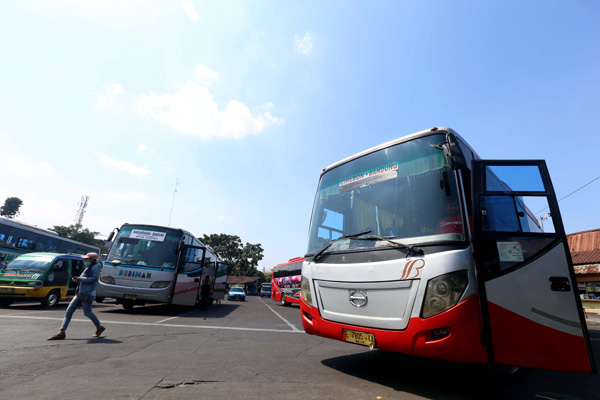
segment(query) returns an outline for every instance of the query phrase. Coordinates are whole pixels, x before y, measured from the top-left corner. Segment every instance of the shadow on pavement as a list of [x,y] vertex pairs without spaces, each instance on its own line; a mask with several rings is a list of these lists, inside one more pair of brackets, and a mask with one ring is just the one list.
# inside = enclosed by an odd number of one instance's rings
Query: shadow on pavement
[[323,360],[321,364],[349,375],[385,386],[400,392],[405,392],[428,398],[460,399],[471,398],[497,398],[481,394],[479,387],[487,387],[486,391],[499,393],[502,387],[509,383],[511,378],[509,375],[494,373],[481,366],[454,363],[400,354],[379,350],[365,352]]
[[593,376],[522,368],[511,374],[509,367],[491,367],[487,365],[478,365],[464,364],[400,354],[379,350],[375,350],[323,360],[323,365],[349,375],[385,386],[399,392],[404,392],[433,399],[514,399],[551,398],[557,399],[588,398],[598,398],[598,376]]
[[126,310],[117,305],[107,305],[103,304],[95,304],[93,309],[104,314],[117,314],[134,315],[157,316],[169,317],[185,315],[186,318],[193,318],[214,319],[226,317],[239,307],[238,305],[224,303],[220,304],[214,304],[207,310],[201,310],[195,307],[159,304],[155,305],[136,306],[130,310]]

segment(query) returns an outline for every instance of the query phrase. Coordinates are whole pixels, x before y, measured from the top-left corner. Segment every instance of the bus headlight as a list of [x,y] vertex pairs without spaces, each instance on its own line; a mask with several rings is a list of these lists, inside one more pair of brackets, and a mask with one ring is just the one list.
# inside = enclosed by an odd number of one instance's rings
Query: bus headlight
[[156,281],[152,283],[150,287],[153,288],[165,288],[169,286],[170,282],[171,281]]
[[30,281],[29,283],[28,281],[28,286],[40,287],[44,284],[43,283],[42,281]]
[[311,293],[309,280],[302,276],[301,281],[301,296],[304,301],[305,302],[311,307],[313,306],[312,301],[312,297]]
[[428,281],[422,313],[422,318],[427,318],[438,314],[449,309],[457,304],[465,289],[468,283],[468,276],[466,270],[462,270],[439,276]]
[[115,280],[112,276],[106,275],[102,275],[100,276],[100,280],[102,283],[111,284],[115,284]]

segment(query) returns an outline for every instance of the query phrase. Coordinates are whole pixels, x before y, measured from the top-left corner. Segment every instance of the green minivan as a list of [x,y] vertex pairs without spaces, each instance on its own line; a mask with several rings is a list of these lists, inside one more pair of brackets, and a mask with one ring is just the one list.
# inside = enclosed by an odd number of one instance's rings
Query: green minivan
[[33,253],[24,254],[14,259],[0,271],[0,307],[7,307],[16,301],[32,301],[39,300],[44,307],[52,307],[58,304],[60,300],[70,300],[74,297],[77,284],[70,279],[74,276],[79,276],[84,270],[82,255],[50,253]]

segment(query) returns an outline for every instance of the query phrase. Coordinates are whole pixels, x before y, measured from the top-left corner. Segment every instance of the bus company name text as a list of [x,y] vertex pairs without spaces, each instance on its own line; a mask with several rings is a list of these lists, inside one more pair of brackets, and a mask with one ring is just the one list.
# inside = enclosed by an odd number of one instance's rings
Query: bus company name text
[[119,270],[119,276],[127,277],[142,278],[148,279],[151,277],[151,273],[145,272],[136,271],[128,270]]
[[349,184],[368,178],[379,175],[384,173],[398,170],[398,162],[394,162],[384,166],[372,169],[342,180],[338,186],[343,187]]

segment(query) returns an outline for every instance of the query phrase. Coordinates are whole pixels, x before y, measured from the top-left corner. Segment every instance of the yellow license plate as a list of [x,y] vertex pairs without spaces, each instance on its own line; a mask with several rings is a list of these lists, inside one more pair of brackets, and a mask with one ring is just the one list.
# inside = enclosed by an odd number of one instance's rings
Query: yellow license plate
[[0,293],[14,293],[14,288],[4,287],[0,287]]
[[373,334],[350,330],[345,330],[345,341],[349,342],[362,345],[371,347],[375,345],[375,338]]
[[135,300],[137,296],[138,295],[126,294],[122,297],[125,299],[128,299]]

